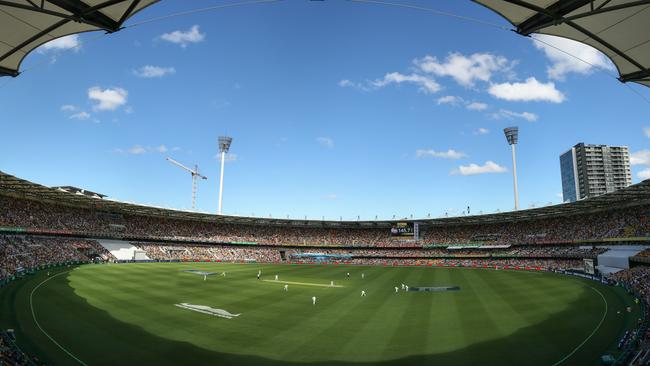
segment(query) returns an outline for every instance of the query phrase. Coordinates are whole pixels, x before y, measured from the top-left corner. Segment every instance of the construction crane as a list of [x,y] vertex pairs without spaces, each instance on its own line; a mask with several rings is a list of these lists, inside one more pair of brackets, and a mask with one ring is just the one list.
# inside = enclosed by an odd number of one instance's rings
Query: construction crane
[[207,181],[208,178],[200,174],[198,170],[198,165],[194,165],[194,169],[191,169],[171,158],[167,157],[166,160],[175,165],[187,171],[191,174],[192,178],[192,210],[195,210],[196,197],[197,185],[197,177]]

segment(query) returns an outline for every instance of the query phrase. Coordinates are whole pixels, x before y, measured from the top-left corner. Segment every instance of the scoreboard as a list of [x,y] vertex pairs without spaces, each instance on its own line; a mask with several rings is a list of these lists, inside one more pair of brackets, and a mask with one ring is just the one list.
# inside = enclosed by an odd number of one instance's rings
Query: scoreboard
[[397,222],[392,224],[391,229],[391,237],[397,237],[417,240],[419,235],[419,229],[417,223],[409,222]]

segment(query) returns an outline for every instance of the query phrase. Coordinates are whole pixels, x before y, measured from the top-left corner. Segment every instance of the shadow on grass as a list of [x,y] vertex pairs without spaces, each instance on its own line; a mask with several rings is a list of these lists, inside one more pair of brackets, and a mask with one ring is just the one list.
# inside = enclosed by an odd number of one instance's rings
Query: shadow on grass
[[[269,366],[292,365],[380,365],[387,366],[428,364],[433,365],[551,365],[569,353],[592,331],[601,317],[603,306],[599,295],[585,286],[578,298],[563,311],[554,315],[543,322],[520,330],[507,337],[471,345],[462,349],[446,353],[414,356],[379,362],[343,362],[333,361],[304,363],[272,360],[255,356],[237,355],[206,350],[190,343],[170,340],[151,334],[139,327],[117,320],[104,311],[94,307],[75,294],[67,279],[61,278],[50,282],[38,290],[41,294],[34,297],[48,298],[48,304],[37,304],[36,313],[43,326],[63,345],[70,348],[72,353],[89,365],[254,365]],[[596,365],[599,357],[616,339],[621,330],[623,317],[616,318],[610,304],[610,312],[602,327],[593,339],[562,365]],[[79,364],[52,344],[43,344],[42,333],[32,324],[21,324],[22,331],[29,337],[36,336],[40,344],[32,344],[52,365],[77,365]],[[573,329],[574,324],[565,320],[581,315],[589,307],[597,310],[597,320],[585,329]],[[40,280],[28,286],[27,295]],[[609,301],[617,301],[617,297],[606,295]],[[600,302],[599,306],[593,307],[596,300]],[[28,307],[15,311],[29,311]],[[444,333],[446,329],[439,329],[435,331]],[[323,358],[328,358],[328,354],[324,351]],[[29,304],[21,299],[18,303]]]

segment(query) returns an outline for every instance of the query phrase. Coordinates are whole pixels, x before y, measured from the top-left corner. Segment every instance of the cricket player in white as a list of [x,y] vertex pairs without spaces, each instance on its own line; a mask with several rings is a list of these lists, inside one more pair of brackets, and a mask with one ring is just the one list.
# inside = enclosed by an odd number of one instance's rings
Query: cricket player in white
[[331,281],[330,284],[331,287],[335,286],[334,285],[334,281]]
[[275,278],[275,280],[278,281],[279,277],[276,273]]
[[285,284],[284,287],[284,291],[288,291],[288,284]]
[[366,294],[365,290],[362,290],[361,292],[361,296],[364,297],[366,296]]
[[363,279],[365,278],[365,274],[363,272],[361,275],[362,280]]
[[399,289],[396,285],[395,288],[395,293],[398,293]]
[[204,281],[208,280],[207,279],[207,275],[204,275]]
[[408,285],[405,285],[405,291],[408,291],[409,289]]
[[401,287],[403,291],[405,288],[405,286],[402,282]]
[[313,295],[312,300],[313,305],[317,304],[316,303],[316,297],[314,296]]

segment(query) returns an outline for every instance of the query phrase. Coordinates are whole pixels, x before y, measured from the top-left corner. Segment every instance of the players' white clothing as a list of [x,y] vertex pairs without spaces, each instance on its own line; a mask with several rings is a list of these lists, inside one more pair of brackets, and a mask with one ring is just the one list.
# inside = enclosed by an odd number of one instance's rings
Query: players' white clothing
[[405,289],[405,285],[403,284],[401,284],[402,291],[403,290]]
[[361,275],[362,279],[366,278],[365,277],[365,275],[363,272]]
[[366,296],[366,293],[363,289],[361,292],[361,296]]
[[395,287],[395,291],[396,293],[400,290],[399,289],[398,287]]
[[279,278],[279,277],[276,273],[275,278],[276,282]]
[[288,284],[285,284],[284,287],[284,291],[288,291]]
[[316,297],[314,296],[313,295],[312,300],[313,305],[317,304],[316,303]]
[[334,286],[334,281],[331,281],[330,286]]
[[408,285],[405,285],[405,291],[408,291],[409,288]]

